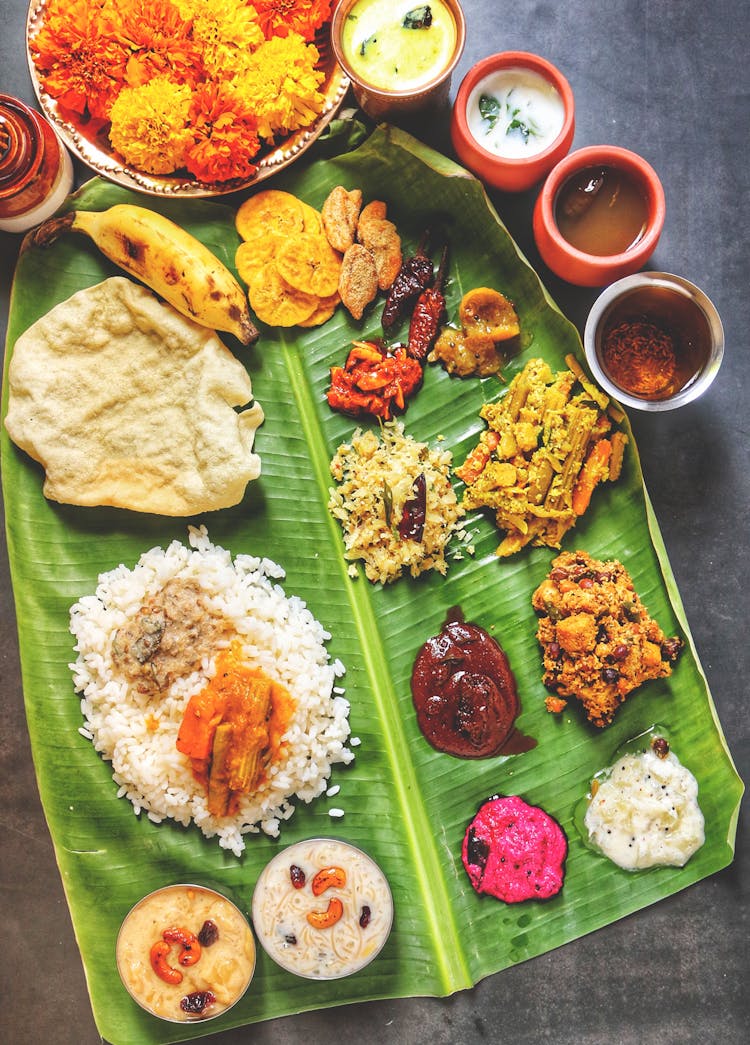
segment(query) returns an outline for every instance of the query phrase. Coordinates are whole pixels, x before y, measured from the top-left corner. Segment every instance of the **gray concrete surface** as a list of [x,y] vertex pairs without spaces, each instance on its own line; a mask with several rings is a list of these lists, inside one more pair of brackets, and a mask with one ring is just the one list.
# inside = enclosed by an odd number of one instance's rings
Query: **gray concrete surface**
[[[673,414],[632,416],[647,482],[695,640],[733,756],[743,777],[749,779],[747,692],[750,675],[747,628],[749,482],[748,426],[749,306],[746,227],[748,211],[748,38],[750,7],[741,0],[632,0],[499,3],[494,0],[466,0],[468,43],[452,89],[473,62],[496,50],[523,49],[546,55],[569,76],[577,101],[576,147],[608,141],[636,150],[656,166],[667,195],[667,225],[651,267],[674,271],[698,283],[713,297],[723,318],[728,343],[724,367],[709,394],[701,401]],[[505,1042],[515,1045],[738,1045],[748,1039],[747,928],[748,820],[745,809],[740,818],[736,860],[731,867],[667,900],[552,953],[507,970],[452,998],[386,1001],[297,1016],[206,1037],[210,1045],[327,1044],[335,1040],[382,1045],[448,1045]],[[0,669],[2,676],[0,871],[4,963],[0,979],[0,1037],[13,1045],[44,1041],[61,1045],[93,1045],[99,1038],[91,1015],[83,973],[38,796],[25,725],[12,599],[4,540],[0,572]],[[529,216],[534,193],[518,198],[494,196],[499,212],[564,311],[581,327],[595,293],[570,287],[545,272],[531,241]],[[34,102],[24,51],[25,0],[3,0],[0,39],[0,90]],[[18,238],[0,234],[0,319],[4,330]],[[443,125],[423,128],[430,141],[448,147]]]

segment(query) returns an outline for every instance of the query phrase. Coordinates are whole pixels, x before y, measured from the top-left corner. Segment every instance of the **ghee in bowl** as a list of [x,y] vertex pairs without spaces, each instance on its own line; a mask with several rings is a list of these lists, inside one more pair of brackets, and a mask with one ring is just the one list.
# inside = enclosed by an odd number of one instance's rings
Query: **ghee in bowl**
[[255,944],[249,924],[238,908],[223,895],[202,886],[178,884],[159,889],[139,900],[123,921],[116,944],[117,967],[124,986],[139,1005],[153,1015],[172,1022],[204,1021],[220,1015],[234,1005],[245,993],[253,977],[256,957]]
[[452,72],[461,55],[465,40],[465,20],[458,0],[433,0],[426,4],[417,4],[412,0],[340,0],[333,14],[331,29],[332,45],[338,61],[349,78],[357,102],[368,115],[375,119],[414,112],[447,98]]
[[252,904],[252,920],[259,941],[266,952],[281,967],[301,977],[320,980],[341,978],[355,973],[371,962],[381,950],[389,935],[393,918],[393,902],[387,879],[376,863],[364,852],[349,844],[334,839],[316,838],[297,843],[281,851],[266,865],[256,884]]

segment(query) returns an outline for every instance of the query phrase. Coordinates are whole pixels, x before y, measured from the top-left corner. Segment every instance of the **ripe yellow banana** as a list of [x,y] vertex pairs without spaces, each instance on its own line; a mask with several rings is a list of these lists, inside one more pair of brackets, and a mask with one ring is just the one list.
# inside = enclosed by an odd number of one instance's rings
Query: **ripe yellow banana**
[[44,223],[33,233],[32,242],[38,246],[47,246],[66,230],[87,234],[104,255],[128,273],[143,282],[185,316],[204,326],[233,334],[245,345],[258,339],[258,332],[250,318],[247,298],[234,276],[214,254],[187,231],[157,212],[131,204],[118,204],[100,212],[74,210]]

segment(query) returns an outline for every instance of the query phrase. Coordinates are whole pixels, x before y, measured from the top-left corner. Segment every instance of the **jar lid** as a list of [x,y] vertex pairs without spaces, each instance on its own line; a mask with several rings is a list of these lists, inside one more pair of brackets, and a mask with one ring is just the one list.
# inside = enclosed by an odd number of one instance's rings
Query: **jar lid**
[[0,200],[15,195],[36,175],[42,163],[44,155],[44,132],[41,117],[17,99],[0,93]]

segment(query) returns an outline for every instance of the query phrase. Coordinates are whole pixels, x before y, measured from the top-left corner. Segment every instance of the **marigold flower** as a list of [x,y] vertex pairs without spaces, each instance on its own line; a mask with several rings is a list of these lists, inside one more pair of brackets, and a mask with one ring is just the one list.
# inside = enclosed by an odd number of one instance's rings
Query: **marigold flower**
[[188,125],[192,93],[188,85],[175,83],[165,78],[157,78],[146,84],[122,89],[112,107],[110,141],[128,163],[143,171],[153,174],[168,174],[184,166],[186,150],[192,145],[193,137]]
[[128,54],[126,49],[116,37],[117,7],[92,0],[51,0],[45,11],[45,21],[30,43],[31,55],[39,74],[41,84],[50,96],[56,99],[61,107],[80,116],[106,120],[123,81]]
[[177,4],[170,0],[119,0],[120,20],[118,38],[131,54],[127,64],[126,81],[129,86],[138,86],[146,83],[154,77],[167,76],[175,82],[193,84],[202,76],[202,54],[200,45],[193,39],[193,27],[189,18],[185,18]]
[[252,161],[261,147],[257,132],[257,121],[238,91],[227,83],[207,83],[199,86],[193,96],[190,114],[192,142],[186,153],[185,162],[188,171],[201,181],[212,183],[248,178],[255,174],[257,167]]
[[331,15],[331,0],[251,0],[252,5],[257,12],[260,24],[267,39],[277,36],[285,37],[291,33],[298,33],[308,42],[313,40],[316,31]]
[[256,49],[264,40],[263,32],[258,23],[255,9],[244,0],[173,0],[184,18],[191,20],[193,38],[202,51],[202,60],[208,78],[215,80],[230,79],[238,71],[247,55]]
[[241,79],[236,80],[237,87],[257,116],[259,136],[269,141],[278,134],[286,134],[313,123],[322,108],[323,97],[317,89],[324,78],[324,74],[315,68],[320,55],[314,45],[306,44],[300,34],[290,34],[285,37],[275,37],[261,45],[249,58]]

